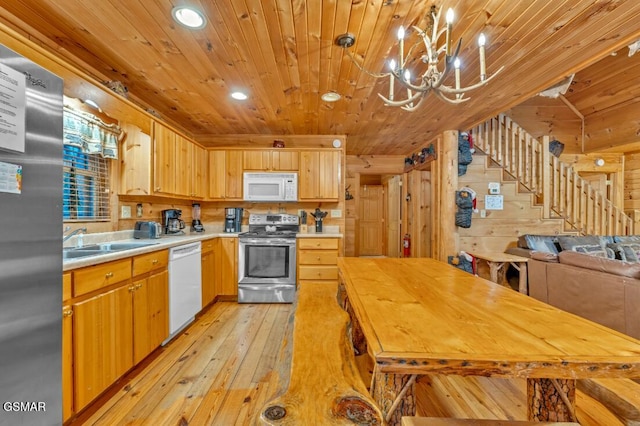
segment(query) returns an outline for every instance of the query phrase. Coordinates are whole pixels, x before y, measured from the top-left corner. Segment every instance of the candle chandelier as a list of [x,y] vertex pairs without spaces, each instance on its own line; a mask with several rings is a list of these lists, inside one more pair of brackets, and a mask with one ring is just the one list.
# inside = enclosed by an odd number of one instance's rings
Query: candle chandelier
[[[344,49],[349,57],[360,70],[375,78],[389,78],[389,92],[388,96],[377,94],[388,106],[396,106],[408,111],[413,111],[417,109],[429,93],[433,92],[439,99],[453,104],[457,104],[469,100],[464,94],[485,85],[495,77],[503,68],[498,69],[493,75],[486,77],[485,49],[486,37],[481,33],[478,40],[480,69],[479,81],[469,86],[461,87],[460,78],[461,61],[458,56],[461,44],[461,39],[452,51],[451,35],[454,16],[453,9],[448,9],[446,16],[446,25],[439,29],[438,24],[442,8],[436,12],[435,4],[430,10],[431,26],[431,35],[428,34],[428,27],[423,30],[418,27],[412,26],[420,39],[409,48],[406,57],[404,53],[404,44],[405,32],[404,27],[400,27],[397,34],[399,46],[399,52],[397,60],[393,59],[389,61],[389,73],[374,73],[367,70],[356,60],[348,48],[355,44],[355,36],[349,33],[340,35],[336,38],[335,43]],[[419,61],[427,65],[423,73],[414,79],[407,66],[412,60],[412,56],[417,49],[421,54]],[[454,75],[454,85],[446,85],[445,80],[453,69]],[[395,90],[396,81],[402,89],[397,94]],[[438,47],[438,42],[444,33],[444,42]],[[424,43],[424,51],[418,48]]]

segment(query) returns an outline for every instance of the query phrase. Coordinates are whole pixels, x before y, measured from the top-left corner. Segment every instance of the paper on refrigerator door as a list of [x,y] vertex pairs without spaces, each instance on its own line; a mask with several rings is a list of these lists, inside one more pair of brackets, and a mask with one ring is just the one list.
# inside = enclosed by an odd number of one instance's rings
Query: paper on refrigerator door
[[0,64],[0,148],[6,149],[19,152],[25,152],[25,136],[26,80],[25,75],[1,63]]

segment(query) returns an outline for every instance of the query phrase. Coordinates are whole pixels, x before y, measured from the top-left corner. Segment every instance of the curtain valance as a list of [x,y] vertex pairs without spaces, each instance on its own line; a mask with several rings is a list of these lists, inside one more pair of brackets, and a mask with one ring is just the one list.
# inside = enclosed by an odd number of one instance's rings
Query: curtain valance
[[80,147],[85,154],[97,154],[101,155],[105,158],[118,159],[118,143],[119,139],[122,134],[122,129],[115,124],[107,124],[94,115],[75,110],[66,106],[65,105],[63,113],[63,144]]

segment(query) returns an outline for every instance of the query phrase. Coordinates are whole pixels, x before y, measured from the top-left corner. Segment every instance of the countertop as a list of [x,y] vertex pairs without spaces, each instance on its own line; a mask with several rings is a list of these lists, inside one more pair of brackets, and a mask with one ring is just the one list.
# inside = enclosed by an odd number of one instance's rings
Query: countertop
[[[133,231],[119,231],[119,232],[96,234],[89,234],[83,235],[83,242],[85,246],[107,242],[135,242],[140,243],[147,242],[152,244],[148,246],[92,256],[88,256],[74,259],[63,260],[63,271],[67,271],[83,267],[95,265],[124,258],[147,253],[199,241],[215,238],[237,238],[240,233],[230,233],[210,231],[206,231],[202,233],[191,233],[187,232],[183,235],[164,235],[158,239],[132,239]],[[296,234],[296,238],[342,238],[343,234],[332,232],[325,233],[302,233]],[[71,239],[69,247],[75,247],[75,239]]]

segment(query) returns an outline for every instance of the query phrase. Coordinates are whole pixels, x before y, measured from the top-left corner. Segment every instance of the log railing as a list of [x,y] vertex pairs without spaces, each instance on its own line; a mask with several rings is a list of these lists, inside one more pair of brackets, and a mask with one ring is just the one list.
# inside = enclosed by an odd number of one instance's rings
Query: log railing
[[549,152],[549,138],[544,136],[540,142],[525,131],[509,118],[504,115],[499,116],[479,125],[472,130],[474,146],[484,152],[507,173],[517,180],[524,189],[532,192],[542,205],[544,218],[563,218],[569,230],[573,230],[585,235],[629,235],[634,233],[634,221],[583,178],[569,165],[561,161]]

